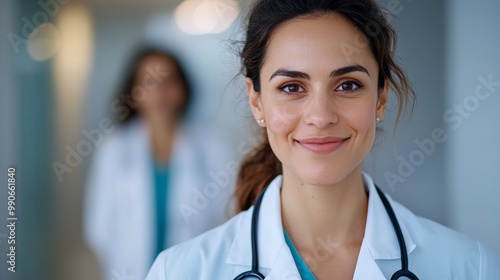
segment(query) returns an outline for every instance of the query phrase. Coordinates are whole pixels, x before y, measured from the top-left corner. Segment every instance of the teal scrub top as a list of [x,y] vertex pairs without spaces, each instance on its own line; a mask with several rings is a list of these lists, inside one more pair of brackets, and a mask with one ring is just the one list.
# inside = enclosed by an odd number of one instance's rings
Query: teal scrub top
[[284,231],[283,229],[284,233],[285,240],[291,252],[301,278],[301,279],[308,280],[316,280],[316,278],[309,268],[305,262],[301,257],[299,253],[294,246],[291,240],[285,230]]
[[165,250],[165,242],[167,222],[167,200],[169,183],[170,171],[168,165],[159,165],[154,161],[154,193],[156,224],[156,244],[154,254],[155,258],[161,251]]

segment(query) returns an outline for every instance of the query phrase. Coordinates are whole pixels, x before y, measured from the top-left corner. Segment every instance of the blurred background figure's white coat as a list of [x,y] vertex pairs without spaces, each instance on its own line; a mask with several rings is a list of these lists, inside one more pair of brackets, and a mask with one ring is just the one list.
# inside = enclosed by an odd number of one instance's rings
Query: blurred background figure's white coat
[[[87,184],[88,192],[85,199],[84,227],[87,241],[98,257],[104,279],[112,279],[118,268],[125,268],[127,272],[139,279],[144,278],[155,257],[155,226],[154,195],[151,154],[147,129],[144,123],[138,119],[107,138],[100,148],[93,163]],[[230,159],[226,149],[218,139],[212,136],[211,131],[206,129],[184,127],[175,138],[173,155],[170,160],[170,174],[167,207],[166,248],[194,237],[226,221],[230,216],[230,206],[228,202],[234,188],[234,178],[237,171],[235,162]]]

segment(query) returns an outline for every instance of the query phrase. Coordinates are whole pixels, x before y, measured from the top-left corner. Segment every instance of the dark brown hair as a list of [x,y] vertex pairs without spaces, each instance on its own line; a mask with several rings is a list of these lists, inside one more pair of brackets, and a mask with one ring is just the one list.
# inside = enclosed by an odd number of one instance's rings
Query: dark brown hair
[[[405,74],[396,61],[394,51],[397,40],[396,32],[386,19],[381,9],[374,0],[257,0],[249,15],[244,46],[240,54],[242,61],[242,73],[252,81],[255,91],[260,93],[260,71],[266,55],[266,49],[272,34],[277,27],[292,19],[303,16],[318,16],[335,13],[343,16],[365,35],[368,40],[370,49],[378,64],[379,69],[378,86],[382,90],[387,80],[398,99],[398,120],[408,104],[415,99],[415,95]],[[273,178],[282,172],[281,163],[272,151],[264,128],[262,143],[244,159],[237,180],[237,188],[235,194],[238,211],[247,210],[254,202],[259,193],[271,182]]]
[[178,58],[172,53],[158,47],[146,46],[147,47],[142,47],[137,50],[132,57],[125,75],[125,78],[118,94],[118,99],[122,106],[127,107],[127,114],[120,118],[122,124],[128,123],[132,119],[137,116],[137,105],[132,93],[135,85],[135,81],[140,63],[150,56],[158,56],[166,58],[173,62],[178,72],[179,77],[185,89],[185,101],[180,111],[181,117],[185,115],[189,107],[192,97],[191,85],[187,75]]

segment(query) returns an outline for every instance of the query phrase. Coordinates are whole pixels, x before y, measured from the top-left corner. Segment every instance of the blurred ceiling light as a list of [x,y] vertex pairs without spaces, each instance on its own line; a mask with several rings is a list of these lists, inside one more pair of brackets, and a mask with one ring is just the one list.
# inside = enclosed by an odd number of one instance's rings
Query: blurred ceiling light
[[180,30],[188,34],[194,35],[211,34],[220,33],[228,29],[238,16],[240,10],[238,3],[234,0],[185,0],[175,9],[175,21]]
[[27,42],[27,49],[30,56],[34,59],[38,61],[42,61],[50,58],[56,54],[60,47],[61,40],[59,31],[55,25],[51,23],[45,23],[34,29]]

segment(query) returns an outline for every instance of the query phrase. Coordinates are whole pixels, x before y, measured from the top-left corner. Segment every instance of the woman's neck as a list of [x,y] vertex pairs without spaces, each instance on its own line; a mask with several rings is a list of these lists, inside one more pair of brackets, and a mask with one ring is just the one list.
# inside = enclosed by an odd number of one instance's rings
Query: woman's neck
[[177,122],[172,120],[158,121],[148,121],[148,125],[150,136],[150,138],[153,154],[156,162],[161,165],[166,165],[169,160],[171,155],[172,147],[173,146],[177,128]]
[[332,186],[316,186],[303,183],[286,170],[283,170],[283,184],[281,192],[281,205],[283,225],[296,247],[307,248],[313,250],[323,242],[340,245],[347,244],[360,244],[363,238],[366,221],[368,201],[361,173],[361,167],[358,167],[342,181]]

